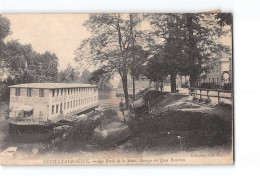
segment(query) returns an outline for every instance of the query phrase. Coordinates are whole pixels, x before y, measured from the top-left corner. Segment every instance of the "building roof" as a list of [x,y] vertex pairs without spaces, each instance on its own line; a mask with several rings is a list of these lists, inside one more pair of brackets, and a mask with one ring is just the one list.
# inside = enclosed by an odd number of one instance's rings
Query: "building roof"
[[66,88],[70,88],[87,87],[96,87],[96,85],[87,84],[75,83],[27,83],[25,84],[21,84],[9,86],[11,88],[36,88],[51,89]]

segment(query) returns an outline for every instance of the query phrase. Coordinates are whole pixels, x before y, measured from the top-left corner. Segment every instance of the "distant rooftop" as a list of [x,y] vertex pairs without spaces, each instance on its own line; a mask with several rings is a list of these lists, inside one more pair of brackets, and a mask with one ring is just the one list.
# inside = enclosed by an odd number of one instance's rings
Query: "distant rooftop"
[[70,88],[87,87],[96,87],[96,85],[87,84],[77,83],[27,83],[25,84],[21,84],[9,86],[11,88],[41,88],[48,89],[65,88]]

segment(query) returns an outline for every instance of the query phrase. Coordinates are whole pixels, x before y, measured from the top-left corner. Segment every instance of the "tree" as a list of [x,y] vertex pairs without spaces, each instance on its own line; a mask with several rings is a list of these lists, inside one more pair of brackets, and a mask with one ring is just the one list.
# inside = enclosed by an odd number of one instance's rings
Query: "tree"
[[83,71],[80,78],[80,82],[85,83],[89,83],[89,79],[91,75],[91,72],[88,70],[87,69],[83,70]]
[[233,23],[232,14],[230,13],[217,13],[215,16],[215,17],[217,20],[218,25],[220,25],[222,27],[226,26],[230,26],[231,28],[231,32],[232,30]]
[[[128,109],[129,101],[127,81],[127,77],[129,72],[129,60],[130,48],[133,44],[132,37],[133,39],[133,31],[134,27],[138,25],[139,22],[134,20],[130,14],[91,14],[90,18],[86,21],[84,25],[91,31],[91,37],[83,41],[79,49],[76,51],[77,55],[76,61],[81,61],[85,59],[89,62],[101,68],[105,68],[107,72],[112,73],[118,73],[122,79],[126,106]],[[86,52],[89,48],[91,51]],[[137,32],[135,36],[137,39]]]
[[144,74],[145,68],[144,64],[148,61],[148,57],[149,55],[148,51],[143,50],[142,46],[138,45],[134,45],[129,49],[130,51],[130,58],[128,63],[129,69],[129,74],[130,74],[132,78],[133,94],[133,100],[135,100],[135,80],[137,80],[141,78],[142,76],[146,76]]
[[202,72],[206,72],[208,67],[204,65],[215,59],[216,55],[220,54],[223,51],[229,51],[230,49],[222,44],[218,41],[220,37],[227,34],[227,31],[219,27],[215,19],[215,14],[184,14],[183,18],[185,23],[186,39],[184,44],[185,48],[184,54],[185,53],[185,57],[182,63],[186,64],[181,70],[183,74],[190,76],[190,82],[191,86],[196,86],[196,80],[199,79]]
[[58,68],[57,70],[58,64],[58,59],[56,55],[52,53],[48,52],[46,52],[43,54],[38,53],[34,51],[33,50],[31,45],[29,44],[22,45],[17,40],[15,41],[10,41],[6,43],[7,51],[6,66],[8,69],[9,73],[11,77],[16,79],[17,83],[41,82],[55,82],[57,78]]
[[156,69],[160,71],[155,72],[157,75],[155,79],[158,80],[157,76],[161,76],[170,75],[171,79],[171,92],[176,92],[176,76],[179,72],[179,70],[183,56],[183,52],[184,48],[183,43],[183,25],[184,27],[183,21],[182,14],[151,14],[151,24],[153,27],[152,36],[154,37],[156,46],[152,43],[154,51],[154,57],[151,66],[156,68],[155,65],[156,64],[155,59],[159,60],[159,64],[157,64],[161,67]]
[[3,40],[11,33],[10,30],[10,23],[9,19],[6,18],[1,15],[0,16],[0,64],[3,71],[6,66],[6,46]]
[[5,44],[5,68],[7,69],[8,73],[7,79],[2,80],[3,85],[0,87],[1,95],[5,95],[9,94],[8,86],[10,85],[23,83],[42,82],[56,82],[57,75],[58,71],[57,66],[58,68],[58,59],[55,54],[48,52],[43,53],[45,54],[40,54],[36,52],[32,49],[32,46],[27,44],[23,45],[16,41],[12,40]]
[[58,75],[58,81],[62,83],[74,83],[79,81],[80,79],[80,73],[69,63],[66,68],[65,70],[61,70]]
[[156,53],[160,53],[160,56],[167,65],[166,70],[169,75],[171,75],[171,91],[176,93],[176,74],[186,75],[190,75],[191,86],[194,86],[196,80],[204,70],[204,64],[213,59],[215,55],[226,48],[218,42],[218,38],[226,33],[224,30],[219,27],[214,19],[214,14],[156,14],[151,16],[151,24],[154,26],[153,35],[160,40],[157,40],[159,48],[158,47]]
[[106,71],[105,69],[101,68],[102,69],[98,69],[91,73],[90,77],[89,78],[89,82],[97,85],[99,90],[104,91],[109,91],[113,89],[113,87],[111,83],[110,84],[111,74]]

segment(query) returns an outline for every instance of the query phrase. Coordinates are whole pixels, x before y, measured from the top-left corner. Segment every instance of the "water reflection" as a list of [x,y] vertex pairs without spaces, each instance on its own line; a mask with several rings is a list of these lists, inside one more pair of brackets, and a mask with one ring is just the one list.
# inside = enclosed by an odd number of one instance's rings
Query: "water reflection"
[[99,91],[99,105],[103,108],[119,109],[118,108],[121,98],[122,99],[124,98],[120,97],[116,97],[116,91],[109,91],[107,92]]

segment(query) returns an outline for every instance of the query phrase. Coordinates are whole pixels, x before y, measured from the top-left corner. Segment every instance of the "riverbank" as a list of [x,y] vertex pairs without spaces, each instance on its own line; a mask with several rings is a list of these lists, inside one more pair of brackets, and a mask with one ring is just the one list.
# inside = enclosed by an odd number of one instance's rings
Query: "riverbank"
[[[102,123],[99,118],[92,119],[89,117],[81,121],[75,126],[68,131],[63,131],[58,134],[56,133],[50,140],[36,144],[28,144],[32,147],[27,147],[26,152],[22,151],[25,144],[21,143],[11,143],[18,146],[18,154],[29,156],[36,151],[37,155],[61,154],[70,153],[102,153],[103,156],[108,152],[121,150],[120,152],[136,155],[145,154],[169,154],[183,152],[189,153],[205,151],[211,151],[217,149],[230,154],[232,147],[232,119],[232,115],[227,119],[227,114],[223,115],[220,110],[229,110],[222,108],[210,108],[206,111],[204,106],[200,106],[189,101],[189,96],[177,94],[156,92],[151,101],[152,106],[151,113],[135,119],[128,118],[126,125],[130,128],[132,135],[124,141],[115,146],[108,148],[97,147],[92,142],[92,136],[93,130]],[[113,109],[109,109],[103,117],[108,120],[104,123],[114,122],[112,121],[123,122],[118,114],[117,107]],[[231,109],[228,114],[232,113]],[[66,132],[66,137],[63,136]]]

